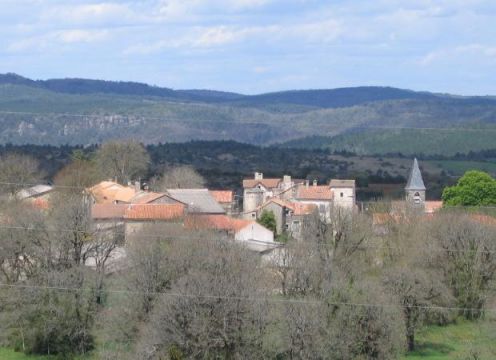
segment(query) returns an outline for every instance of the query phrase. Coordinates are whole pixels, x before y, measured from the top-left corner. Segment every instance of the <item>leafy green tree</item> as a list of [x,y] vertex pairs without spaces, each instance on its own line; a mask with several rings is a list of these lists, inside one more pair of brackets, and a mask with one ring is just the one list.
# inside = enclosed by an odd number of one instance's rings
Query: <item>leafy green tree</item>
[[265,227],[275,233],[277,228],[275,216],[273,212],[274,211],[270,211],[264,210],[262,213],[258,222]]
[[481,206],[496,205],[496,180],[486,173],[481,171],[472,170],[465,173],[463,177],[461,177],[456,185],[444,189],[442,196],[444,204],[448,206]]

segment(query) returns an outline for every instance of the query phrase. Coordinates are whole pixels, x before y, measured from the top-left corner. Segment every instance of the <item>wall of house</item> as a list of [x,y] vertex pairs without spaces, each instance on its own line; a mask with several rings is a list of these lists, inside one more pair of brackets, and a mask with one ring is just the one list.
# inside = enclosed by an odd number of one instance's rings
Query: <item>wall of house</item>
[[164,236],[168,236],[172,237],[177,236],[183,236],[184,227],[181,221],[177,220],[157,220],[153,221],[145,220],[128,220],[125,224],[125,241],[132,240],[135,236],[139,236],[141,230],[149,231],[156,234],[164,234]]
[[333,193],[333,198],[334,206],[338,207],[352,210],[355,205],[355,187],[340,187],[338,188],[331,188],[331,192]]
[[269,230],[257,223],[253,223],[235,233],[235,240],[241,241],[254,240],[266,242],[274,242],[274,234]]
[[264,196],[265,198],[263,188],[261,192],[259,189],[245,189],[244,191],[243,202],[243,213],[246,213],[254,211],[264,202]]

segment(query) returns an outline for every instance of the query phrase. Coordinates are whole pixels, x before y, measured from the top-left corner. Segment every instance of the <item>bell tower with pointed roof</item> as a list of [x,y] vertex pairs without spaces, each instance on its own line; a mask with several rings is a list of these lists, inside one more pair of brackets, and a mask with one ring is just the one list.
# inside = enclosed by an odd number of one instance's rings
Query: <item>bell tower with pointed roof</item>
[[406,198],[407,203],[415,207],[425,207],[425,198],[426,188],[423,181],[420,169],[418,163],[417,159],[415,157],[409,176],[407,184],[405,188]]

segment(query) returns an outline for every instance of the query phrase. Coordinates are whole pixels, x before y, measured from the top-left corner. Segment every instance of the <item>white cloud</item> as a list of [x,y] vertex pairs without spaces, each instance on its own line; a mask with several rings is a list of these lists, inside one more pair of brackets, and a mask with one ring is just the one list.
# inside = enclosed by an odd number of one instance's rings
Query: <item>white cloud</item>
[[42,35],[23,38],[19,40],[11,42],[7,47],[7,51],[13,53],[27,51],[36,51],[45,50],[52,47],[56,47],[62,44],[91,43],[103,41],[108,39],[110,34],[107,30],[91,30],[73,29],[75,30],[55,31]]
[[118,23],[142,20],[142,16],[125,4],[106,2],[98,3],[54,6],[47,9],[41,14],[40,19],[43,23],[56,22],[59,24],[64,23],[75,25],[80,25],[103,24],[108,25],[112,23]]
[[451,48],[446,48],[433,51],[421,57],[417,62],[419,64],[423,66],[427,66],[440,61],[451,60],[463,60],[463,57],[474,56],[478,58],[478,60],[483,60],[483,58],[496,61],[496,45],[487,45],[475,43],[472,44],[462,45]]
[[257,66],[253,68],[252,71],[257,74],[263,74],[271,71],[271,68],[266,66]]
[[147,43],[135,44],[127,48],[124,52],[126,54],[148,54],[160,52],[168,48],[202,48],[204,49],[221,47],[253,40],[272,43],[278,42],[297,41],[325,43],[335,41],[343,32],[341,26],[337,21],[331,20],[324,21],[296,24],[286,26],[280,25],[254,26],[241,27],[233,26],[196,27],[192,31],[172,40],[163,40]]
[[107,39],[110,33],[106,30],[91,31],[87,30],[68,30],[66,31],[61,31],[56,34],[57,39],[64,43],[75,43],[86,42],[84,43],[97,42],[102,41]]

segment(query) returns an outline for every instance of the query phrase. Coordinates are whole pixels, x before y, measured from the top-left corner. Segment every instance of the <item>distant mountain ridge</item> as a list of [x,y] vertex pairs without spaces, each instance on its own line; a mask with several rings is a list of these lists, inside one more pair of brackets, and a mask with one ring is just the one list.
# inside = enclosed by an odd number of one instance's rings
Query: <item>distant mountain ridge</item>
[[[388,151],[388,146],[394,142],[391,151],[428,152],[431,143],[438,152],[444,142],[451,144],[447,153],[456,153],[458,142],[462,151],[481,150],[496,147],[490,131],[496,128],[496,99],[492,97],[467,97],[374,86],[335,89],[297,90],[251,95],[211,90],[177,90],[138,83],[80,79],[33,80],[14,74],[0,75],[0,143],[32,144],[90,144],[118,138],[133,138],[145,143],[178,142],[193,140],[231,140],[259,145],[268,145],[282,143],[297,147],[351,149],[364,153]],[[433,141],[416,141],[418,134],[408,129],[434,129],[428,135]],[[472,133],[462,134],[465,128],[481,128],[490,130],[475,139]],[[456,133],[431,136],[438,129],[458,128]],[[391,133],[391,129],[404,129],[401,134]]]
[[112,81],[72,78],[40,80],[33,80],[14,73],[0,74],[0,84],[8,84],[29,86],[66,94],[96,94],[100,93],[120,95],[153,96],[180,100],[210,102],[232,102],[246,106],[276,104],[293,104],[327,108],[351,106],[376,101],[407,99],[432,99],[439,96],[426,92],[419,92],[389,87],[370,86],[330,89],[293,90],[267,93],[255,95],[245,95],[237,93],[204,89],[176,90],[170,88],[153,86],[144,83],[124,81]]

